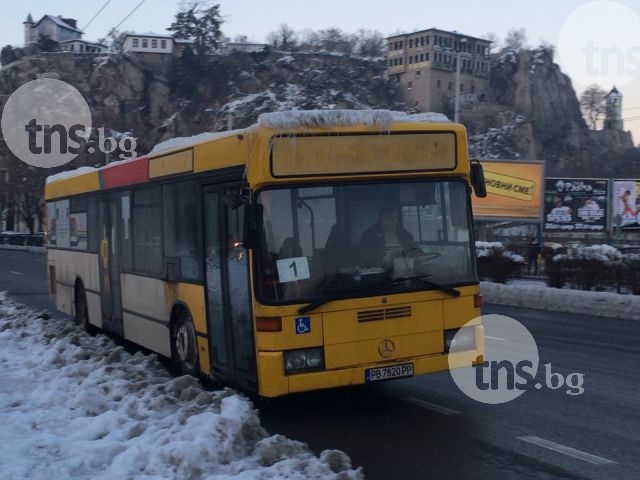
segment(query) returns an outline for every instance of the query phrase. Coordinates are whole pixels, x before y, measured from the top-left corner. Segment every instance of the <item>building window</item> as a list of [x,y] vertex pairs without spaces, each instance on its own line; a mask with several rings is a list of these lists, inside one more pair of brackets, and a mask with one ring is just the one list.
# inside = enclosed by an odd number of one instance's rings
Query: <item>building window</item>
[[430,43],[430,36],[426,36],[426,44],[429,45]]
[[142,48],[148,48],[148,39],[142,39]]
[[472,85],[471,88],[471,93],[475,93],[475,85]]
[[134,38],[132,41],[133,48],[134,47],[138,47],[139,45],[139,40],[138,38]]
[[453,82],[448,82],[448,90],[452,90],[453,86]]
[[441,86],[441,81],[439,78],[437,81],[436,87],[437,85],[437,88],[440,88]]
[[421,71],[416,71],[416,77],[421,76]]
[[427,61],[428,63],[429,59],[429,53],[426,53],[425,56],[425,61]]
[[420,54],[420,62],[424,62],[424,54]]
[[157,39],[152,39],[152,48],[157,48],[158,44]]
[[413,64],[413,56],[409,56],[409,64]]
[[462,93],[464,90],[464,84],[460,84],[460,92]]
[[407,47],[412,48],[413,48],[413,39],[410,39],[409,42],[409,46]]
[[79,46],[79,51],[82,52],[84,51],[84,46],[85,45],[81,44]]
[[421,37],[420,40],[421,47],[422,46],[426,45],[425,44],[425,37]]
[[162,49],[166,49],[166,40],[162,39],[164,40],[161,40],[161,47]]

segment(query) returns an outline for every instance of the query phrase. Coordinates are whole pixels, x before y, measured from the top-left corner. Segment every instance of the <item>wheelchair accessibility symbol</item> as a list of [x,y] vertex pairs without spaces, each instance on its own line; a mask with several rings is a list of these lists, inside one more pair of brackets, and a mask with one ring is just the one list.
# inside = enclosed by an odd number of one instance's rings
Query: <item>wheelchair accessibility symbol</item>
[[307,334],[311,332],[311,326],[310,317],[297,317],[295,320],[295,328],[296,334]]

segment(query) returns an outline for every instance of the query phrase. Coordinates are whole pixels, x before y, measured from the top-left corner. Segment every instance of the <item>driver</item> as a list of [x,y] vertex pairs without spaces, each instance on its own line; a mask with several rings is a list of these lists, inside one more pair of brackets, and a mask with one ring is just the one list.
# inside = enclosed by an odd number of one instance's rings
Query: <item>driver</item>
[[399,212],[397,206],[387,205],[380,209],[377,223],[370,227],[362,234],[359,245],[363,264],[368,267],[382,267],[386,270],[393,269],[394,259],[399,258],[415,257],[422,252],[410,233],[399,224]]

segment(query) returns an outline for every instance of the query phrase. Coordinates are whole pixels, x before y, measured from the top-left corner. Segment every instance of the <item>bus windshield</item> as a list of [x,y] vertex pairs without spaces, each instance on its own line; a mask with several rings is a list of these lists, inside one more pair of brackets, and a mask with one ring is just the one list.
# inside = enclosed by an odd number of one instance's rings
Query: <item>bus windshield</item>
[[325,298],[345,298],[441,288],[451,291],[453,286],[475,283],[476,277],[472,253],[470,201],[467,186],[460,180],[448,178],[436,180],[353,183],[266,189],[258,193],[257,200],[263,207],[262,245],[257,251],[257,292],[259,300],[268,304],[292,303],[321,301]]

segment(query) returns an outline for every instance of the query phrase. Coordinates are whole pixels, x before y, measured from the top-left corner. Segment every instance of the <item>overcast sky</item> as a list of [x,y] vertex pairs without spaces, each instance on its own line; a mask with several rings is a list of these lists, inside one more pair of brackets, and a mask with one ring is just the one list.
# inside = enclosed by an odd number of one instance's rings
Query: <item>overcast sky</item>
[[[529,45],[536,46],[543,40],[559,47],[558,60],[564,72],[570,74],[579,95],[586,84],[597,83],[608,92],[615,84],[623,95],[625,129],[634,131],[634,143],[640,143],[640,36],[640,3],[636,0],[540,0],[533,2],[506,0],[446,0],[324,0],[320,2],[301,2],[297,0],[219,0],[220,10],[225,22],[222,27],[223,33],[232,39],[245,34],[251,41],[262,42],[283,23],[298,32],[336,27],[347,33],[355,33],[360,29],[380,31],[384,36],[434,27],[480,37],[492,32],[501,42],[509,30],[522,27],[526,29]],[[78,28],[85,30],[84,39],[92,41],[104,36],[108,30],[124,21],[118,29],[136,31],[165,33],[179,7],[179,0],[55,0],[21,0],[6,8],[10,0],[2,0],[3,12],[0,18],[0,46],[8,44],[19,45],[23,43],[23,22],[30,12],[36,21],[46,13],[78,19]],[[582,67],[563,63],[561,55],[572,47],[581,51],[590,47],[589,52],[613,52],[618,54],[618,69],[623,68],[626,75],[602,75],[602,70],[591,70],[585,75],[583,60]],[[92,22],[91,19],[104,5],[104,8]],[[124,20],[141,1],[140,7]],[[577,42],[568,46],[574,37]]]

